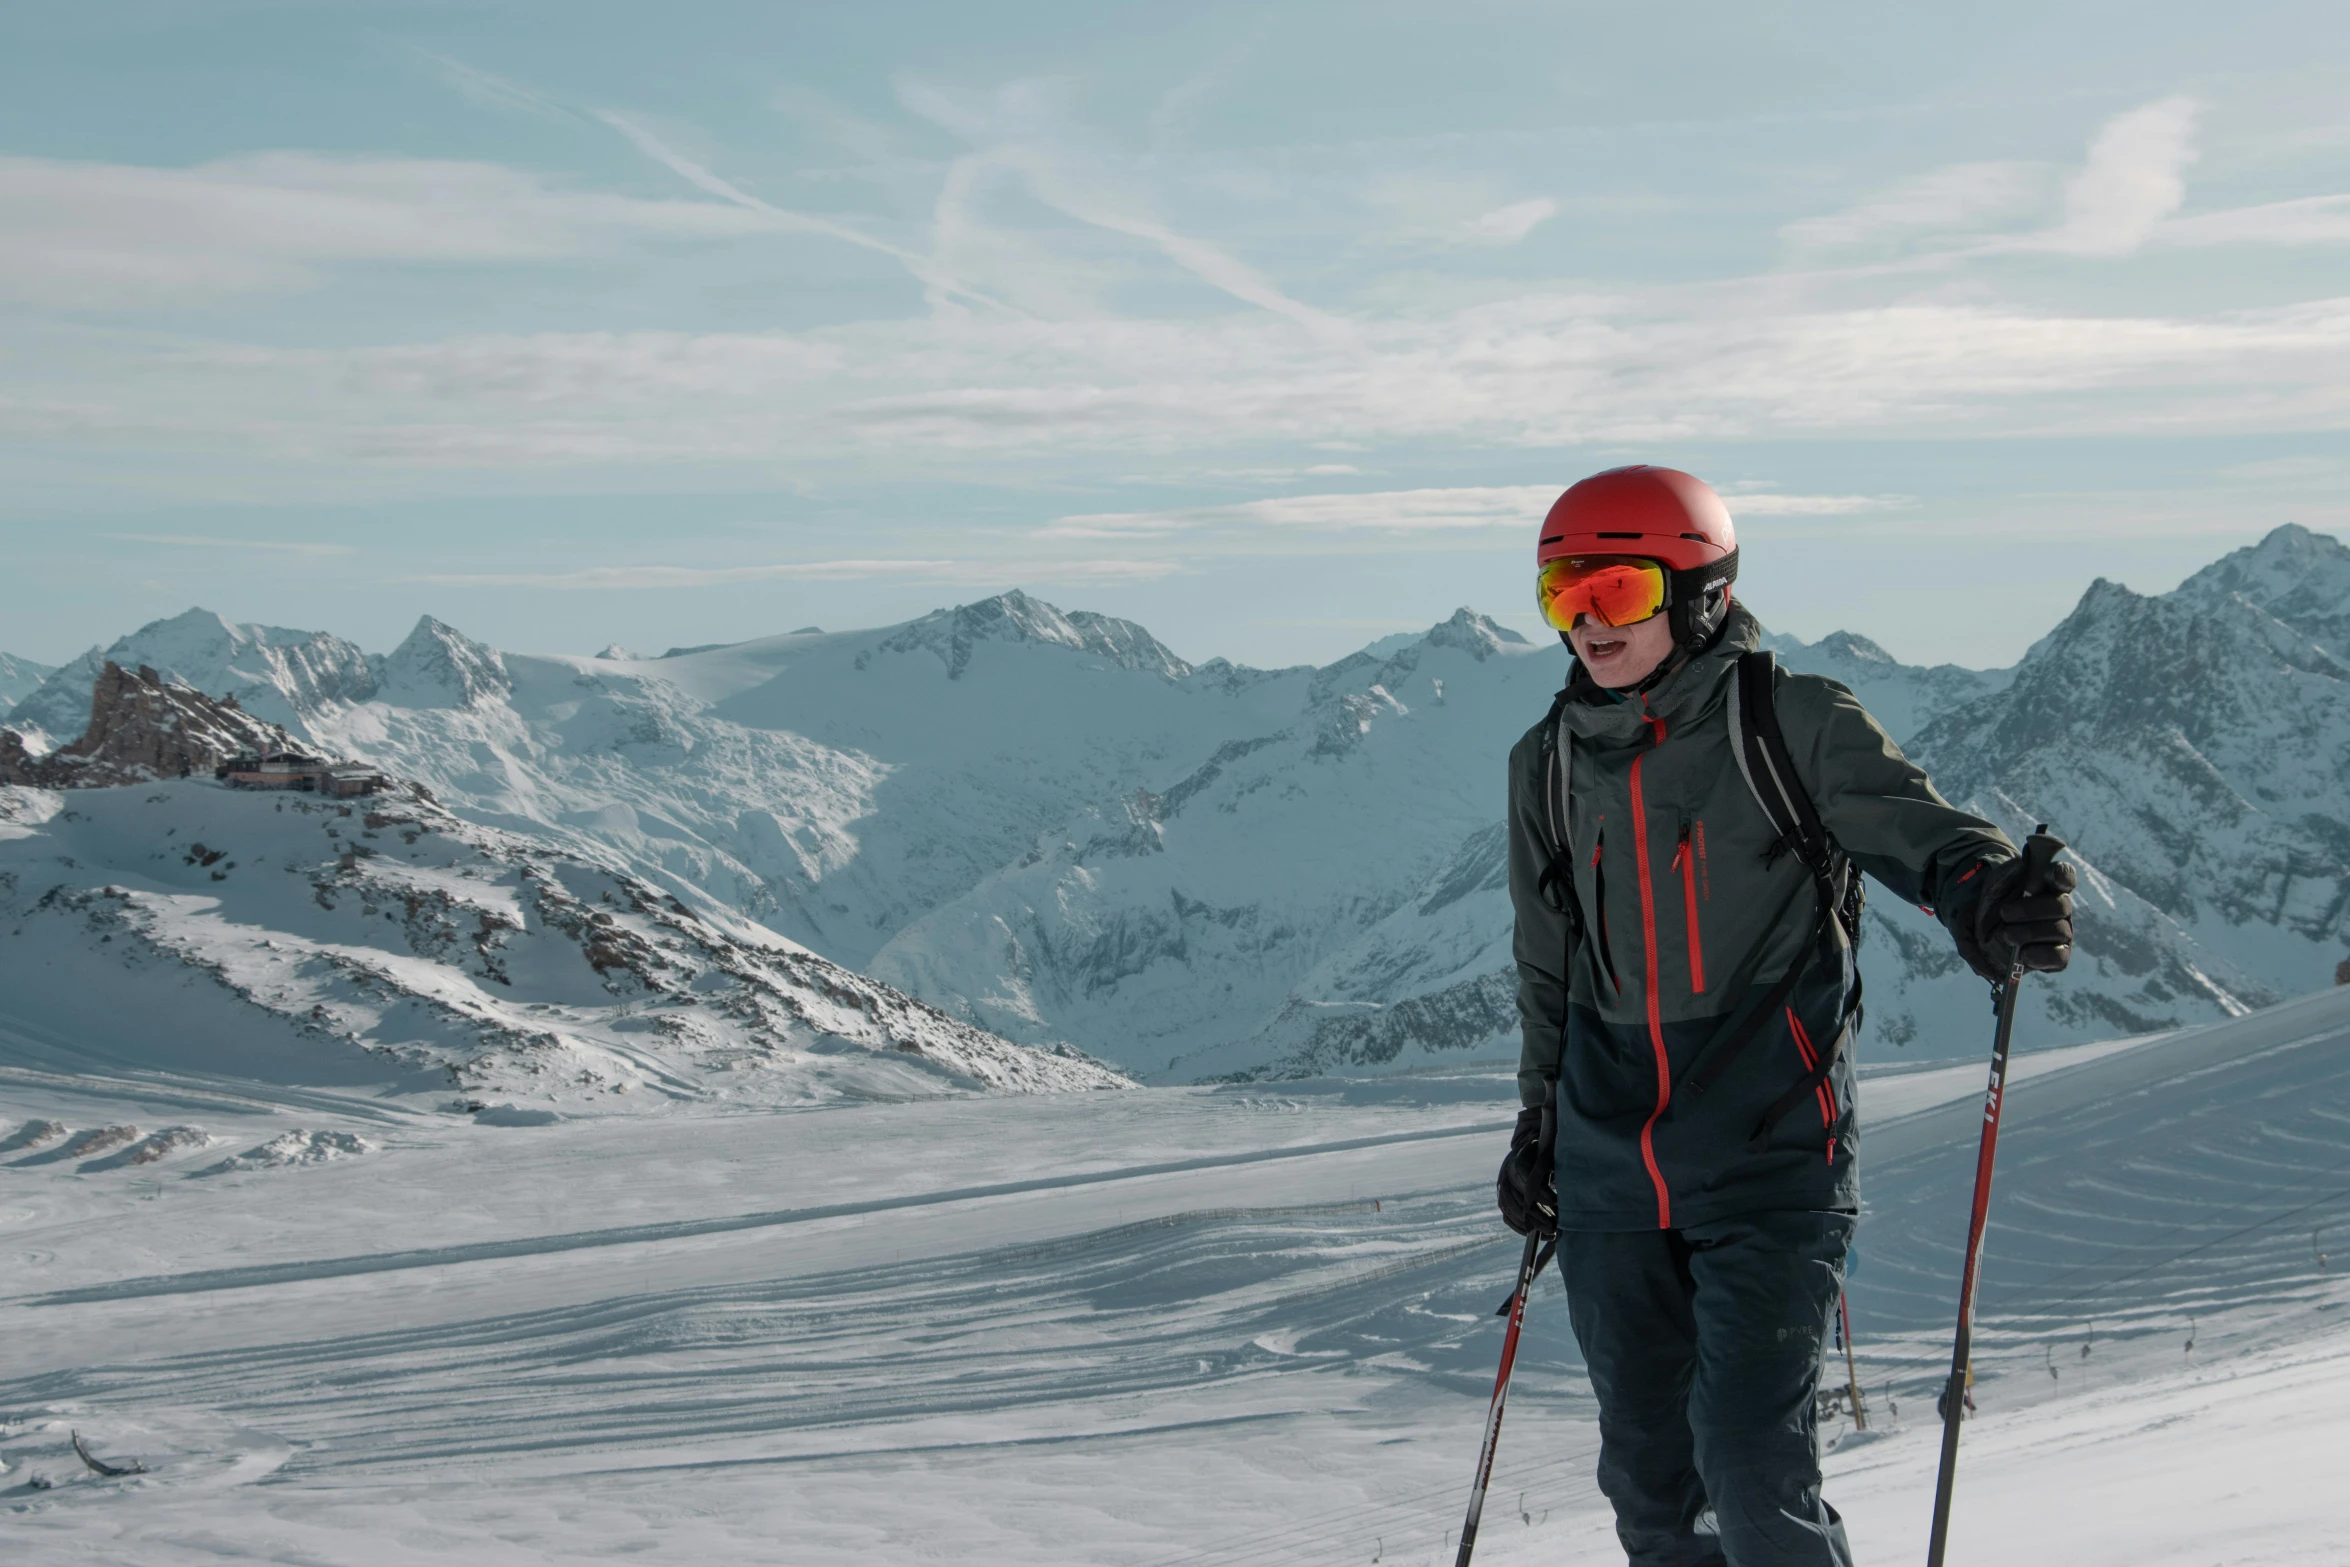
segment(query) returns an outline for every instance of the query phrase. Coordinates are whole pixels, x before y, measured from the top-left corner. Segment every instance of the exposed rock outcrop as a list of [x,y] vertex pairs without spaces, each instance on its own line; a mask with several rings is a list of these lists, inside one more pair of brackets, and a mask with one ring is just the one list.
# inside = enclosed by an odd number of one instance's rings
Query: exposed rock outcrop
[[110,661],[103,664],[95,683],[88,726],[80,738],[44,756],[34,756],[16,730],[0,730],[0,783],[46,788],[92,788],[190,776],[209,776],[218,764],[241,752],[283,750],[290,742],[285,730],[242,711],[233,695],[216,701],[191,687],[170,683],[149,666],[129,671]]
[[52,674],[6,716],[10,727],[35,727],[53,736],[71,735],[87,709],[98,675],[108,661],[128,669],[150,666],[174,683],[237,696],[245,712],[282,725],[303,738],[313,717],[374,696],[377,681],[372,662],[356,645],[329,633],[230,622],[216,613],[198,608],[150,624],[102,649],[94,648]]

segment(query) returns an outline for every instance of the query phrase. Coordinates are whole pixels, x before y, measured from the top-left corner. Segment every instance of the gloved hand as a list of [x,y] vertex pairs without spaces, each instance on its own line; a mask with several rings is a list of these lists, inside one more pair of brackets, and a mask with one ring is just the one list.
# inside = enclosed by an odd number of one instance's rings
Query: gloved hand
[[1510,1150],[1497,1175],[1497,1204],[1508,1228],[1521,1235],[1555,1233],[1558,1221],[1557,1202],[1549,1151],[1542,1136],[1543,1108],[1522,1108],[1513,1131]]
[[2062,860],[2047,864],[2038,888],[2025,888],[2031,865],[2026,856],[1987,866],[1980,872],[1985,884],[1976,898],[1969,919],[1962,919],[1955,935],[1962,956],[1979,975],[1996,983],[2005,981],[2018,962],[2025,971],[2060,972],[2068,966],[2072,952],[2074,907],[2071,894],[2077,885],[2077,871]]

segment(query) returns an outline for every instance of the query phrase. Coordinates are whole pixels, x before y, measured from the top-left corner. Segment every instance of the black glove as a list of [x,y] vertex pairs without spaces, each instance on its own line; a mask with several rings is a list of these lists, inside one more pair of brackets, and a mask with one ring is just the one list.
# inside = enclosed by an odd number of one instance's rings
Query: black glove
[[1521,1235],[1556,1233],[1558,1223],[1557,1201],[1553,1176],[1550,1141],[1544,1134],[1544,1119],[1549,1112],[1542,1108],[1521,1109],[1513,1133],[1509,1154],[1502,1163],[1497,1178],[1497,1204],[1508,1228]]
[[1985,882],[1966,918],[1962,916],[1956,936],[1961,955],[1978,974],[1996,983],[2004,982],[2018,964],[2026,971],[2060,972],[2068,966],[2072,952],[2074,907],[2071,895],[2078,882],[2074,866],[2029,854],[1983,867],[1979,874]]

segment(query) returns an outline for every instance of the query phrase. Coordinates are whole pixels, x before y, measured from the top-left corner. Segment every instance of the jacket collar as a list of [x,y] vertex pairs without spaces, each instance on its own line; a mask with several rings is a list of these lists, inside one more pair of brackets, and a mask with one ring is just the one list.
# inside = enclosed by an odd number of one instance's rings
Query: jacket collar
[[1723,705],[1738,657],[1760,645],[1761,625],[1743,605],[1734,601],[1721,632],[1705,650],[1691,658],[1646,693],[1619,700],[1592,681],[1578,660],[1572,668],[1560,708],[1560,722],[1569,734],[1603,745],[1641,743],[1651,738],[1651,718],[1662,718],[1668,736],[1698,722]]

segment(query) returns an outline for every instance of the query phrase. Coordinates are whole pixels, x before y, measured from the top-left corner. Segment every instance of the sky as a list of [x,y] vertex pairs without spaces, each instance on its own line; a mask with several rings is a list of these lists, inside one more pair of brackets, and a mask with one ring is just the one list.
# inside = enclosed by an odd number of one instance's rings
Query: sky
[[1531,545],[1547,502],[1578,476],[1627,461],[1686,467],[1726,494],[1742,538],[1742,597],[1777,631],[1861,631],[1911,662],[2011,663],[2101,575],[2153,592],[2286,520],[2350,535],[2350,52],[2337,5],[1476,3],[990,4],[235,3],[92,0],[0,13],[0,648],[53,663],[190,604],[390,648],[424,612],[508,649],[652,651],[800,628],[881,625],[1011,588],[1141,621],[1188,658],[1315,663],[1470,604],[1533,636]]

